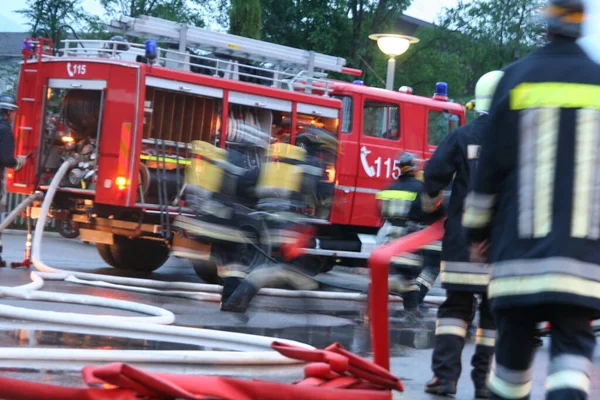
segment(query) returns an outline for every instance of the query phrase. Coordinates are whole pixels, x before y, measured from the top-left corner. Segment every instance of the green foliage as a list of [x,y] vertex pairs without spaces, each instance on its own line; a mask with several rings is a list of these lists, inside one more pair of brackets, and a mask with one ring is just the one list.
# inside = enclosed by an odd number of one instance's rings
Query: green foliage
[[86,14],[80,4],[82,0],[26,0],[26,8],[17,11],[27,19],[32,35],[50,38],[54,41],[55,47],[59,45],[60,41],[75,30],[82,28],[84,19]]
[[439,27],[432,28],[421,28],[415,34],[421,40],[418,44],[414,45],[403,55],[399,59],[396,74],[396,86],[408,85],[413,88],[416,95],[432,96],[437,82],[443,81],[448,83],[451,95],[463,95],[465,83],[469,77],[469,70],[466,60],[462,59],[454,50],[455,43],[460,43],[461,39],[460,35],[445,30]]
[[229,32],[236,35],[257,39],[260,39],[261,35],[261,9],[260,0],[232,0],[230,12],[230,27]]
[[2,76],[5,82],[6,86],[4,93],[8,93],[14,95],[16,95],[18,80],[19,69],[20,65],[17,63],[11,63],[7,64],[0,65],[0,76]]
[[166,19],[189,24],[194,26],[201,27],[205,26],[205,16],[213,11],[214,2],[209,0],[100,0],[101,5],[104,7],[109,17],[116,17],[122,15],[137,17],[143,15]]
[[[393,31],[393,25],[401,16],[403,11],[410,5],[411,0],[261,0],[263,25],[262,30],[263,40],[303,49],[313,50],[318,52],[346,58],[349,66],[365,70],[364,80],[369,84],[384,86],[376,75],[384,76],[387,60],[378,49],[376,43],[368,39],[368,34]],[[340,79],[354,79],[347,76],[339,76]]]
[[439,21],[439,26],[420,30],[416,35],[422,40],[401,57],[398,72],[405,83],[413,86],[417,94],[430,95],[437,81],[445,81],[449,83],[450,95],[467,99],[473,94],[476,83],[480,76],[491,70],[500,69],[523,57],[545,41],[542,28],[533,21],[543,1],[539,0],[474,0],[470,2],[460,1],[456,7],[445,10]]

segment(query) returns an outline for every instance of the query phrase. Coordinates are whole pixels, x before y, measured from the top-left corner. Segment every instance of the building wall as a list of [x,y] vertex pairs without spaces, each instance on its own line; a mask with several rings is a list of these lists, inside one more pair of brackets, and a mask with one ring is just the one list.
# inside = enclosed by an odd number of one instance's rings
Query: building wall
[[15,79],[19,69],[17,67],[22,58],[21,51],[23,41],[28,37],[28,33],[24,32],[0,32],[0,93],[12,88],[7,87],[9,83]]

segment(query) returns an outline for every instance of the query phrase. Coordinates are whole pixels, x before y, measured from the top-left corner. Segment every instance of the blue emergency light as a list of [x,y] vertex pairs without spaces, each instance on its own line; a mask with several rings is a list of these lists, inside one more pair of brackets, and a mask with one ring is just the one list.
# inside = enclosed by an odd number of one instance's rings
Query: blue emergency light
[[145,43],[145,57],[151,62],[152,62],[156,59],[158,55],[157,44],[155,40],[147,40]]
[[445,82],[438,82],[436,85],[435,95],[434,93],[433,99],[437,100],[448,101],[448,84]]
[[364,81],[360,80],[356,80],[352,82],[354,83],[352,84],[360,85],[364,85]]
[[34,51],[35,45],[30,41],[26,39],[26,40],[23,41],[22,50],[25,51],[25,50]]

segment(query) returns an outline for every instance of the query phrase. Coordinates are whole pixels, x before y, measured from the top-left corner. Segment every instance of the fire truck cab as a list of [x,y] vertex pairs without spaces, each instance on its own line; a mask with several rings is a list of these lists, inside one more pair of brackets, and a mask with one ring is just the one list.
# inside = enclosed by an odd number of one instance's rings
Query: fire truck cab
[[[150,17],[132,18],[124,17],[112,23],[112,30],[148,39],[143,46],[117,37],[108,41],[68,39],[57,53],[48,39],[27,39],[24,44],[18,91],[19,112],[14,127],[17,155],[31,155],[26,168],[8,175],[8,191],[27,194],[47,190],[63,160],[76,157],[77,162],[61,182],[50,213],[55,219],[71,219],[79,224],[82,240],[95,243],[102,258],[112,267],[149,272],[159,268],[171,255],[192,260],[202,278],[208,277],[202,266],[216,246],[179,235],[172,222],[179,216],[194,216],[182,200],[186,169],[193,161],[192,142],[203,142],[224,150],[228,160],[250,176],[260,166],[270,143],[285,143],[300,146],[323,168],[319,192],[310,200],[303,219],[317,227],[317,236],[306,251],[327,271],[337,262],[362,266],[375,246],[375,236],[382,223],[375,194],[400,175],[396,157],[400,151],[411,151],[426,161],[446,134],[465,123],[465,107],[447,100],[447,87],[440,83],[433,98],[414,96],[405,88],[399,92],[367,87],[359,81],[348,83],[326,79],[326,71],[361,74],[346,67],[343,59],[186,26]],[[252,264],[254,248],[236,252],[237,261]],[[159,48],[153,38],[166,43],[168,48]],[[251,208],[253,192],[244,192]],[[40,209],[33,207],[33,217]]]

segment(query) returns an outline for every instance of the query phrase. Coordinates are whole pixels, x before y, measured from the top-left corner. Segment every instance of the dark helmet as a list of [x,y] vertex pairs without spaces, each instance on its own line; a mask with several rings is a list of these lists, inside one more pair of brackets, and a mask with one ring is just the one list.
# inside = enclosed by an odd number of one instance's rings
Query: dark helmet
[[18,108],[17,104],[16,99],[13,95],[7,94],[1,94],[0,97],[0,110],[17,110]]
[[398,155],[397,160],[399,161],[401,173],[402,175],[410,173],[414,173],[416,169],[416,156],[409,152],[403,152]]
[[[121,42],[124,44],[117,44],[116,47],[117,51],[128,51],[130,47],[129,46],[128,42],[124,37],[120,36],[114,36],[109,39],[109,41],[114,42]],[[104,48],[107,49],[111,49],[111,51],[114,47],[114,43],[105,43]]]
[[577,38],[581,36],[582,24],[586,17],[584,3],[582,0],[549,0],[547,5],[542,12],[542,17],[547,24],[548,32],[564,36]]

